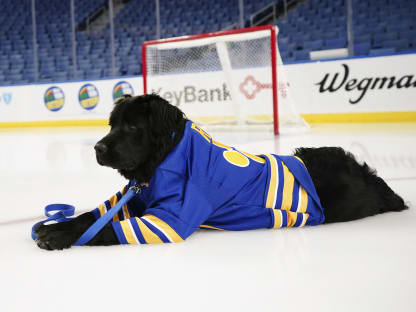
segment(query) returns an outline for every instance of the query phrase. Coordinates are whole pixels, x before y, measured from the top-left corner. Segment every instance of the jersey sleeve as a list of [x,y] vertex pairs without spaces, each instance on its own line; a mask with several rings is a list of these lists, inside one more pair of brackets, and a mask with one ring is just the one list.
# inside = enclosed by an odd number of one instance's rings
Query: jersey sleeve
[[297,212],[287,211],[289,210],[273,209],[269,209],[272,213],[272,228],[277,229],[275,228],[292,227],[301,227],[305,226],[307,221],[308,221],[309,215],[308,213]]
[[[113,221],[117,221],[124,220],[137,216],[142,216],[144,211],[146,208],[145,204],[142,202],[138,196],[135,196],[126,204],[120,210],[113,218]],[[122,197],[133,184],[134,186],[134,181],[130,181],[126,186],[122,188],[122,190],[118,192],[102,203],[95,209],[92,211],[96,219],[100,218],[102,216],[110,209],[115,206]]]
[[117,237],[121,244],[151,244],[162,243],[181,242],[191,235],[209,216],[212,212],[212,207],[201,192],[191,180],[188,180],[174,173],[164,171],[157,173],[159,184],[151,186],[154,199],[145,211],[143,216],[137,217],[132,217],[124,220],[114,221],[112,224]]

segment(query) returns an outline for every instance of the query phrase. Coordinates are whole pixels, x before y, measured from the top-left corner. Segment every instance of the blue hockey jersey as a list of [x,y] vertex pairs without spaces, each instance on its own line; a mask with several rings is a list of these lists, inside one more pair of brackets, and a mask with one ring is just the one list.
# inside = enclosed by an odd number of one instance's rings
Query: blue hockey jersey
[[[262,228],[299,227],[306,225],[318,225],[324,221],[323,209],[311,179],[301,159],[293,156],[281,156],[270,154],[255,156],[217,142],[208,134],[192,122],[187,121],[183,137],[179,143],[157,168],[147,187],[142,188],[142,192],[131,199],[113,219],[112,224],[119,241],[124,244],[181,242],[199,228],[207,228],[219,230],[246,230]],[[133,179],[122,191],[117,193],[94,210],[94,214],[98,218],[115,205],[130,186],[136,184]]]

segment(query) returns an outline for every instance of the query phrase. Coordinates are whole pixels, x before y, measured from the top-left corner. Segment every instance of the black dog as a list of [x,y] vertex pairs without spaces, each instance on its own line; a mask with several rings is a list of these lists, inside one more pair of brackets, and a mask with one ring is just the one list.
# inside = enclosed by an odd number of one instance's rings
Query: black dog
[[[97,160],[100,165],[109,166],[118,170],[121,175],[130,180],[134,179],[138,182],[143,184],[150,181],[158,167],[180,142],[183,136],[187,119],[179,109],[156,95],[145,95],[135,97],[125,96],[117,102],[111,114],[109,123],[111,127],[111,132],[95,145]],[[381,178],[365,164],[359,164],[351,154],[338,147],[324,147],[320,148],[297,148],[294,154],[302,160],[310,175],[324,209],[325,223],[349,221],[390,211],[400,211],[407,208],[402,198],[395,194]],[[49,250],[68,248],[87,230],[96,219],[93,212],[87,212],[68,222],[49,225],[41,225],[36,229],[38,247]],[[87,245],[112,245],[120,243],[112,225],[108,223]],[[145,214],[146,206],[136,213],[140,216]]]

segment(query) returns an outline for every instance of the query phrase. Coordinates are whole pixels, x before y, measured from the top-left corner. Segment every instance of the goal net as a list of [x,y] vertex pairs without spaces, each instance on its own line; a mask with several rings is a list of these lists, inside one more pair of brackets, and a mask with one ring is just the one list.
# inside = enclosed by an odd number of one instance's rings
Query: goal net
[[309,126],[296,111],[294,102],[290,93],[290,84],[287,80],[277,45],[277,27],[269,25],[242,29],[165,39],[145,42],[142,47],[142,65],[144,88],[144,93],[156,93],[181,109],[192,120],[200,125],[218,127],[222,129],[273,129],[276,134],[288,132],[301,132],[309,130]]

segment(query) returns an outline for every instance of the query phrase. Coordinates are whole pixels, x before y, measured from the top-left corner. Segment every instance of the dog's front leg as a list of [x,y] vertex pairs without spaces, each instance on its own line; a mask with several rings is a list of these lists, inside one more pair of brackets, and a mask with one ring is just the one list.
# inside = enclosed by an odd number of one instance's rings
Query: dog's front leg
[[[35,230],[37,237],[36,243],[40,248],[48,250],[60,250],[71,247],[78,239],[96,220],[92,212],[87,212],[67,222],[65,222],[47,225],[40,224]],[[86,244],[92,246],[99,246],[119,244],[115,234],[111,225],[111,223],[109,223],[92,239]]]

